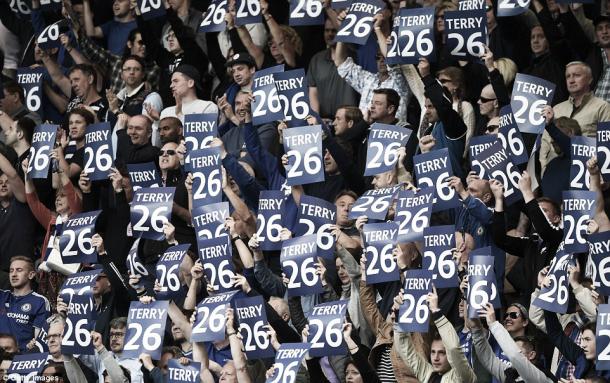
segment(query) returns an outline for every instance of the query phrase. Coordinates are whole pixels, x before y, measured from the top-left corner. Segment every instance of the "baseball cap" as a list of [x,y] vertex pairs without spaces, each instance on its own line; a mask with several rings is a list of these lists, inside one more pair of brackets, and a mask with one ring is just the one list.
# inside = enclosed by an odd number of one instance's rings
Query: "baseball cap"
[[593,23],[596,27],[599,23],[604,22],[609,22],[610,24],[610,15],[604,14],[600,14],[602,15],[597,16],[593,19]]
[[250,67],[254,67],[256,66],[255,61],[251,55],[247,53],[243,52],[239,53],[237,53],[233,55],[229,61],[226,64],[227,68],[237,64],[245,64],[249,66]]
[[202,90],[200,73],[194,66],[187,64],[181,64],[175,69],[173,73],[180,73],[188,77],[193,80],[197,89]]

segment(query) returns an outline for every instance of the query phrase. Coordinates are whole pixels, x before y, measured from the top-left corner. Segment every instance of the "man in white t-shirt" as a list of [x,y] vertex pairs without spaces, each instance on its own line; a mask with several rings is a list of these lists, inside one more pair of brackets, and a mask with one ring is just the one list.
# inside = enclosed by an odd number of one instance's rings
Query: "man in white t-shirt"
[[160,119],[167,117],[178,117],[184,124],[184,115],[188,114],[205,113],[218,113],[218,108],[216,104],[210,101],[205,101],[197,98],[197,90],[201,91],[201,81],[199,72],[194,66],[184,64],[178,67],[173,71],[171,82],[170,89],[176,102],[176,106],[167,107],[161,112]]

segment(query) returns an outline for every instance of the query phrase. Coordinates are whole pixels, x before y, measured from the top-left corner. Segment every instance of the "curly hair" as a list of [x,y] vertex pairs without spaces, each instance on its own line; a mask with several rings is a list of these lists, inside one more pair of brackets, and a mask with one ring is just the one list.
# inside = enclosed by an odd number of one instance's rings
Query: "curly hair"
[[297,33],[292,27],[285,25],[279,25],[280,29],[281,29],[285,39],[289,41],[286,42],[293,46],[295,51],[297,55],[301,56],[303,49],[303,45],[302,41],[300,37]]

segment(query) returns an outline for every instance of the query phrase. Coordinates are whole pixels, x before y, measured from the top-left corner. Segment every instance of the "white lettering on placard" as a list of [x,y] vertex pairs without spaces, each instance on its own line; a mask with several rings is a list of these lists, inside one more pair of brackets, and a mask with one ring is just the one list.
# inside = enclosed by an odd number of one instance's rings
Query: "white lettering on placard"
[[470,10],[478,10],[483,9],[484,0],[461,0],[459,3],[459,10],[465,10],[463,11]]
[[371,4],[361,3],[353,3],[350,7],[349,12],[361,12],[371,14],[376,14],[381,11],[381,8],[375,6]]
[[594,200],[582,199],[567,199],[563,201],[564,211],[569,210],[575,211],[574,210],[590,211],[591,208],[595,201]]
[[182,251],[174,251],[170,252],[164,253],[160,260],[161,261],[167,262],[180,260],[182,256],[185,253]]
[[317,143],[319,138],[320,133],[306,133],[292,136],[284,136],[284,140],[287,146],[292,147]]
[[34,132],[32,139],[32,143],[39,142],[45,142],[50,141],[54,133],[50,132],[36,132],[35,134]]
[[197,377],[199,375],[199,371],[187,369],[181,369],[169,367],[168,369],[169,373],[169,379],[177,380],[182,381],[194,381]]
[[310,243],[305,243],[286,246],[282,248],[281,253],[281,257],[287,257],[305,254],[309,254],[314,252],[316,248],[317,244],[314,242]]
[[491,265],[468,265],[468,275],[487,276],[492,267]]
[[144,170],[146,171],[131,172],[130,175],[133,183],[134,182],[144,182],[151,181],[155,180],[155,170]]
[[281,199],[260,199],[259,202],[259,210],[279,210],[281,205],[282,201]]
[[295,349],[285,349],[283,350],[278,350],[276,356],[276,360],[282,359],[286,359],[301,358],[306,352],[307,354],[307,350]]
[[129,318],[136,319],[146,319],[161,320],[166,312],[166,309],[148,308],[136,308],[134,309],[130,309]]
[[228,217],[228,209],[221,209],[195,216],[193,218],[197,226],[202,226],[209,223],[214,222],[224,222],[225,218]]
[[426,204],[430,203],[434,195],[430,194],[425,194],[423,195],[422,195],[400,199],[399,200],[399,207],[404,208],[413,207],[417,207]]
[[89,132],[91,133],[86,133],[86,142],[91,143],[91,142],[95,142],[106,141],[108,137],[109,131],[107,130],[99,130],[101,131]]
[[172,193],[136,193],[135,198],[136,202],[151,203],[158,203],[169,202],[173,197]]
[[299,77],[290,79],[282,80],[275,80],[275,84],[278,91],[282,91],[294,89],[299,89],[303,87],[303,79],[302,77]]
[[40,360],[28,360],[12,362],[14,363],[11,365],[11,369],[16,371],[29,370],[37,370],[47,361],[44,359]]
[[227,244],[223,244],[221,245],[211,246],[207,246],[203,248],[199,249],[200,254],[203,260],[204,259],[208,259],[220,257],[224,256],[227,252]]
[[513,123],[513,114],[511,113],[510,113],[500,116],[499,124],[499,128],[509,125]]
[[396,236],[398,229],[385,229],[387,230],[364,231],[365,240],[367,243],[383,241],[389,241]]
[[43,75],[42,73],[25,73],[21,74],[17,74],[18,78],[17,80],[19,84],[31,84],[40,82],[40,80]]
[[97,277],[97,275],[89,275],[87,276],[80,276],[72,278],[67,279],[65,283],[67,287],[68,286],[73,285],[82,284],[86,285],[92,283]]
[[394,19],[394,27],[398,26],[407,27],[422,26],[429,25],[432,21],[432,15],[413,15],[409,16],[396,16]]
[[309,216],[313,216],[326,219],[330,221],[335,221],[335,212],[329,209],[323,207],[302,202],[301,205],[301,213]]
[[517,90],[524,93],[535,94],[544,97],[548,98],[553,90],[545,87],[545,86],[527,82],[525,81],[516,81]]
[[489,157],[485,159],[480,160],[480,162],[486,169],[490,169],[500,164],[501,164],[508,159],[508,156],[504,148],[501,150],[493,154]]
[[482,21],[482,17],[467,17],[469,18],[451,19],[446,19],[444,23],[447,23],[449,29],[455,30],[468,29],[477,29],[481,27]]
[[197,132],[199,133],[212,132],[216,124],[216,121],[193,121],[191,122],[185,122],[185,130],[193,133]]
[[274,84],[274,79],[273,75],[268,75],[257,78],[254,79],[254,87],[261,87],[269,85]]
[[441,158],[430,160],[415,164],[419,175],[430,172],[441,170],[447,168],[447,164],[448,158],[446,157],[441,157]]
[[477,144],[471,144],[470,148],[471,156],[473,156],[477,155],[494,144],[493,142],[487,142],[489,143]]
[[343,311],[346,306],[346,304],[334,304],[336,305],[331,305],[319,307],[313,307],[311,315],[338,315]]
[[262,316],[262,305],[258,305],[246,307],[237,307],[236,310],[237,310],[238,318],[243,319],[253,318],[257,318]]
[[409,133],[404,133],[397,131],[381,129],[374,129],[376,130],[371,130],[371,132],[372,138],[379,139],[389,139],[395,141],[402,141],[409,136]]
[[430,285],[430,279],[426,278],[406,278],[405,283],[405,287],[404,287],[406,291],[411,290],[428,290]]
[[572,155],[575,156],[580,156],[582,157],[589,158],[596,155],[596,148],[593,146],[581,145],[577,144],[573,144],[571,145],[572,149]]
[[451,246],[454,234],[441,234],[439,235],[433,235],[425,236],[424,239],[425,243],[425,247],[446,247]]
[[68,314],[83,315],[85,315],[91,312],[92,310],[91,304],[89,303],[82,304],[70,302],[68,306]]
[[610,141],[610,130],[598,130],[597,133],[597,139],[598,143],[601,142],[606,142]]
[[74,219],[69,220],[66,224],[66,227],[72,227],[76,226],[89,225],[93,223],[97,217],[95,216],[92,216],[88,217],[82,217]]
[[610,252],[610,240],[605,241],[593,243],[589,242],[589,246],[591,255],[596,255]]
[[190,163],[193,168],[198,168],[212,166],[219,164],[219,159],[220,155],[216,154],[217,155],[211,155],[199,157],[195,157],[191,156],[190,159]]

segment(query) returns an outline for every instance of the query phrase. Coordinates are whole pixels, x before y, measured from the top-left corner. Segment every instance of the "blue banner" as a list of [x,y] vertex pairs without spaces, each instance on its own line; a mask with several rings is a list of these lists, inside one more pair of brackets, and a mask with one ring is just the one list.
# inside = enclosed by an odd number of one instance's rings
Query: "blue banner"
[[320,124],[313,126],[308,126],[291,128],[283,130],[283,143],[285,151],[289,161],[286,170],[287,185],[291,186],[308,184],[324,181],[324,171],[323,160],[324,154],[322,148],[322,132]]
[[460,207],[461,203],[457,194],[454,189],[449,187],[447,183],[447,179],[454,175],[449,155],[448,149],[444,149],[436,150],[418,155],[413,157],[415,176],[417,180],[417,187],[422,188],[427,186],[435,188],[436,192],[433,208],[434,212]]
[[480,136],[476,136],[471,138],[469,144],[469,152],[470,158],[471,170],[475,172],[479,178],[484,179],[489,179],[489,175],[485,171],[484,167],[474,158],[491,146],[496,142],[497,138],[495,135],[482,135]]
[[235,308],[236,318],[239,323],[239,331],[241,335],[245,354],[249,360],[274,357],[275,352],[267,335],[266,327],[269,326],[265,306],[265,302],[262,296],[258,295],[257,296],[235,299]]
[[331,0],[331,8],[334,9],[345,9],[349,7],[352,2],[352,0]]
[[159,240],[165,239],[165,235],[163,231],[163,225],[170,220],[173,206],[173,200],[175,191],[175,187],[165,187],[161,188],[142,188],[134,193],[133,199],[131,205],[131,226],[135,236],[148,239]]
[[193,151],[199,150],[208,147],[213,138],[218,136],[217,128],[218,114],[216,113],[210,113],[206,114],[188,114],[184,115],[184,138],[187,151],[187,155],[185,158],[185,164],[190,163],[190,156]]
[[100,269],[96,269],[83,272],[76,273],[66,277],[61,287],[58,295],[65,303],[69,303],[71,300],[73,295],[84,295],[93,296],[92,288],[96,282],[98,275],[104,270]]
[[123,351],[121,354],[121,359],[127,359],[129,358],[138,359],[141,353],[146,353],[150,355],[153,360],[159,360],[162,353],[162,348],[168,312],[169,301],[156,301],[146,304],[136,301],[132,301],[128,313],[128,322]]
[[275,86],[274,74],[283,72],[284,68],[283,64],[263,69],[255,72],[253,79],[253,99],[251,107],[252,111],[252,123],[255,126],[284,119],[284,112],[278,96],[277,90]]
[[337,355],[345,355],[347,352],[347,348],[344,342],[342,329],[344,324],[347,307],[349,300],[342,300],[330,302],[322,303],[313,307],[311,312],[308,316],[309,331],[308,342],[312,345],[308,354],[312,357],[319,357]]
[[41,106],[43,94],[43,77],[46,71],[45,67],[31,68],[26,67],[17,69],[17,82],[24,89],[25,105],[28,111],[40,114],[42,113]]
[[165,8],[163,0],[137,0],[137,5],[144,20],[151,20],[165,15]]
[[529,9],[530,4],[530,0],[499,0],[497,7],[497,17],[507,17],[519,15],[525,12]]
[[500,115],[499,128],[497,136],[501,142],[503,147],[507,150],[513,164],[518,165],[528,162],[528,156],[522,136],[514,119],[514,118],[510,104],[505,106],[500,109]]
[[197,305],[196,312],[196,317],[193,325],[191,337],[191,342],[211,342],[225,339],[226,317],[226,310],[229,306],[237,290],[228,292],[221,293],[206,297]]
[[30,149],[28,170],[28,178],[33,179],[47,179],[49,173],[50,161],[50,152],[53,150],[56,138],[56,134],[59,127],[58,125],[46,124],[41,124],[36,127],[32,137],[32,141]]
[[366,261],[366,267],[365,271],[367,284],[372,284],[400,280],[398,265],[394,262],[393,251],[397,244],[398,225],[394,222],[383,222],[385,223],[364,224],[362,233],[364,241],[364,254]]
[[434,34],[435,12],[434,7],[426,7],[424,8],[401,8],[398,14],[393,21],[393,29],[391,33],[391,41],[387,48],[387,52],[386,63],[389,65],[402,64],[417,64],[421,58],[425,58],[431,61],[435,61],[434,48]]
[[197,383],[201,382],[200,377],[201,363],[197,362],[189,361],[188,365],[183,365],[176,359],[169,359],[167,366],[167,383]]
[[431,272],[435,287],[440,288],[450,288],[459,286],[458,272],[456,263],[453,259],[453,250],[456,246],[455,233],[455,225],[447,225],[441,226],[426,227],[423,234],[424,242],[424,250],[422,262],[422,268]]
[[[570,188],[578,190],[589,190],[590,186],[590,174],[586,165],[587,161],[592,157],[596,155],[596,138],[579,136],[575,136],[571,138],[571,147]],[[601,163],[599,163],[601,168]]]
[[220,158],[220,147],[210,147],[191,152],[190,155],[189,170],[192,174],[193,179],[192,192],[193,207],[201,206],[216,203],[222,202],[222,162]]
[[293,126],[297,126],[299,120],[303,122],[299,126],[307,125],[305,120],[307,116],[311,114],[311,109],[309,104],[308,87],[307,81],[304,69],[297,69],[284,72],[278,72],[273,75],[275,85],[280,103],[282,107],[285,120],[291,122]]
[[227,235],[208,239],[197,238],[199,258],[204,268],[204,271],[209,283],[216,291],[225,292],[234,288],[232,279],[235,275],[235,269],[232,260],[232,248],[229,236],[225,236]]
[[430,310],[428,304],[427,294],[432,292],[432,273],[428,270],[410,269],[405,272],[403,303],[399,309],[398,318],[397,322],[402,331],[411,332],[427,333],[429,329]]
[[146,277],[152,276],[153,272],[146,267],[140,259],[137,254],[140,238],[137,238],[132,245],[128,253],[126,260],[126,268],[129,274],[138,275],[147,279],[151,279]]
[[494,263],[495,259],[492,255],[490,247],[480,249],[479,254],[474,251],[471,253],[468,266],[468,318],[478,318],[480,310],[484,308],[486,304],[491,302],[495,308],[501,308],[497,281],[494,269]]
[[573,253],[586,252],[589,248],[586,238],[586,232],[588,221],[594,217],[596,208],[596,192],[588,191],[562,191],[562,198],[563,227],[564,235],[564,247],[566,252]]
[[290,6],[289,25],[292,26],[315,25],[324,25],[324,20],[323,5],[321,0],[290,0]]
[[467,10],[480,10],[484,9],[485,4],[485,0],[459,0],[458,3],[458,10],[462,11]]
[[595,368],[600,371],[610,369],[610,304],[602,304],[597,307],[596,336],[595,342],[596,346],[596,351]]
[[175,300],[182,295],[182,285],[180,281],[180,266],[182,261],[187,254],[190,244],[183,244],[170,247],[166,249],[164,253],[159,259],[156,265],[156,276],[158,283],[161,287],[161,291],[156,294],[158,300]]
[[391,186],[391,187],[369,190],[362,194],[355,202],[350,210],[348,217],[351,219],[355,219],[361,216],[365,215],[371,220],[383,220],[386,218],[387,212],[399,190],[403,187],[400,185]]
[[84,162],[84,166],[83,170],[87,173],[91,181],[102,180],[108,179],[110,169],[113,165],[113,161],[112,154],[113,154],[111,134],[112,130],[108,122],[99,123],[87,126],[85,137]]
[[59,10],[62,8],[62,1],[60,0],[40,0],[40,9],[43,11],[47,12],[51,12]]
[[351,43],[361,45],[365,45],[367,40],[373,29],[374,20],[374,16],[382,11],[386,6],[381,0],[354,0],[349,6],[347,15],[343,21],[342,21],[334,41],[340,42]]
[[539,134],[543,132],[546,123],[544,117],[541,112],[545,105],[551,105],[555,88],[555,84],[537,77],[523,74],[517,73],[513,87],[511,98],[511,106],[514,118],[521,132]]
[[317,236],[313,234],[311,235],[298,237],[289,239],[283,242],[280,256],[282,269],[289,281],[287,287],[289,297],[296,296],[301,296],[322,293],[323,290],[319,275],[317,273],[315,264],[318,262],[317,245]]
[[605,232],[590,234],[588,237],[589,253],[591,261],[588,265],[586,276],[591,278],[594,287],[601,295],[606,296],[610,295],[610,231],[605,231]]
[[327,266],[334,263],[335,238],[331,232],[331,226],[336,224],[336,206],[330,202],[314,197],[303,195],[301,198],[297,215],[297,225],[295,229],[295,236],[299,236],[317,234],[318,255],[327,261]]
[[397,242],[402,243],[420,241],[423,239],[424,229],[430,226],[430,218],[432,210],[434,194],[434,189],[429,187],[419,190],[416,192],[409,190],[400,191],[398,195],[394,220],[398,225],[398,233]]
[[373,123],[370,129],[368,140],[366,166],[364,176],[370,176],[383,173],[394,169],[398,160],[397,150],[406,145],[413,130],[406,128],[392,125],[377,123]]
[[35,347],[29,352],[36,353],[44,353],[48,352],[48,344],[47,339],[49,324],[45,322],[38,333],[35,338]]
[[162,185],[161,178],[159,171],[156,166],[154,162],[149,162],[145,163],[131,164],[126,164],[130,178],[133,191],[136,191],[142,188],[148,188],[159,187]]
[[275,190],[262,190],[260,194],[257,218],[257,233],[260,249],[265,251],[281,249],[281,245],[280,232],[283,227],[283,221],[282,216],[284,205],[284,192]]
[[61,34],[66,32],[66,24],[67,20],[63,19],[44,28],[42,32],[38,36],[36,42],[39,47],[44,50],[49,50],[53,48],[58,48],[61,46],[60,37]]
[[228,235],[225,225],[226,218],[230,216],[229,202],[221,202],[218,203],[194,207],[191,212],[192,222],[197,238],[210,239]]
[[485,52],[485,47],[487,44],[487,19],[485,10],[481,9],[469,10],[446,11],[444,17],[445,29],[445,33],[447,44],[447,49],[450,50],[450,55],[457,58],[478,61]]
[[92,243],[92,236],[95,235],[95,224],[101,210],[77,214],[73,214],[68,221],[63,224],[63,230],[59,241],[59,245],[63,263],[66,264],[91,263],[97,263],[98,255],[96,250]]
[[262,22],[260,0],[236,0],[236,10],[235,25],[240,26],[249,24],[260,23]]
[[599,122],[597,126],[597,144],[596,149],[598,164],[602,177],[604,182],[610,182],[610,122]]
[[22,382],[34,382],[36,378],[35,377],[40,375],[47,363],[48,353],[41,353],[37,354],[15,355],[6,374],[7,381]]
[[63,354],[68,355],[74,354],[87,355],[94,355],[95,353],[91,338],[90,332],[94,329],[94,320],[98,317],[94,305],[93,297],[88,295],[73,295],[68,303],[68,310],[61,342],[61,350]]
[[212,0],[209,4],[207,9],[203,16],[203,20],[200,24],[198,32],[223,32],[226,28],[226,23],[225,18],[227,7],[227,0]]
[[31,0],[17,0],[9,2],[11,10],[19,15],[18,17],[22,19],[28,20],[30,19],[30,15],[32,12],[31,6],[32,8]]
[[551,263],[547,277],[549,281],[549,286],[541,288],[539,294],[532,303],[539,308],[557,313],[566,313],[568,308],[568,289],[569,283],[568,268],[574,265],[572,257],[572,254],[566,254],[562,249],[558,249],[557,253]]
[[517,168],[511,161],[508,151],[502,147],[502,143],[498,139],[493,145],[473,157],[482,167],[489,177],[497,180],[501,182],[504,188],[504,196],[506,204],[510,206],[517,201],[523,199],[518,183],[521,176]]

